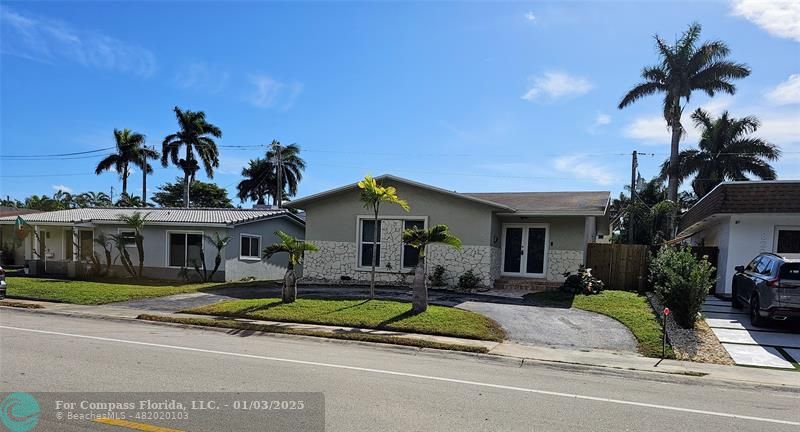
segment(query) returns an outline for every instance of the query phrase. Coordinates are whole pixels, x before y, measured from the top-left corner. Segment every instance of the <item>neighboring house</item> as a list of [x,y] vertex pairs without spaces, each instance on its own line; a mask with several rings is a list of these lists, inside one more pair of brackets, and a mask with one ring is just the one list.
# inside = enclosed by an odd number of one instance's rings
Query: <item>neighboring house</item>
[[[384,175],[376,178],[379,183],[396,187],[398,196],[409,203],[410,212],[403,211],[398,205],[381,205],[377,251],[378,271],[377,279],[386,282],[404,281],[403,275],[412,272],[417,262],[417,250],[402,243],[401,230],[415,226],[428,227],[444,223],[464,243],[460,251],[443,245],[429,246],[426,263],[430,273],[437,264],[445,268],[447,281],[454,285],[460,275],[471,269],[480,279],[482,285],[490,287],[501,277],[518,277],[541,281],[561,281],[563,271],[575,271],[584,261],[586,244],[608,234],[608,208],[610,192],[524,192],[502,193],[458,193],[390,175]],[[343,279],[368,280],[372,254],[373,217],[360,200],[359,190],[356,183],[292,201],[286,205],[306,212],[306,239],[319,247],[321,251],[305,255],[304,278],[336,280]]]
[[[277,241],[274,231],[280,230],[300,238],[304,237],[304,223],[300,218],[286,210],[240,209],[160,208],[151,209],[121,208],[81,208],[25,215],[21,216],[37,235],[29,234],[21,243],[24,259],[33,273],[67,274],[72,276],[83,274],[93,253],[97,254],[101,264],[106,265],[103,249],[93,241],[101,233],[127,236],[127,250],[135,267],[138,266],[138,254],[132,229],[119,220],[119,215],[130,215],[139,210],[147,218],[142,232],[144,247],[144,277],[176,279],[182,267],[188,268],[193,275],[193,263],[200,259],[200,251],[203,247],[207,269],[212,270],[217,251],[208,238],[216,234],[232,238],[222,253],[223,261],[215,279],[231,281],[247,277],[259,279],[281,279],[286,271],[286,257],[278,255],[267,261],[261,261],[261,252],[265,246]],[[0,226],[4,238],[15,237],[14,224],[17,216],[0,217]],[[117,275],[125,275],[124,271],[117,258],[114,270]],[[119,255],[114,249],[113,256]]]
[[682,216],[676,240],[694,245],[713,246],[719,248],[716,294],[730,297],[734,268],[739,265],[747,265],[758,253],[773,252],[790,257],[800,258],[800,181],[744,181],[721,183],[699,201]]
[[[24,263],[24,251],[19,247],[20,243],[18,239],[13,233],[9,233],[5,230],[0,230],[0,250],[2,250],[2,261],[0,264],[20,264]],[[41,211],[31,209],[6,206],[0,206],[0,217],[24,215],[34,213],[38,213]]]

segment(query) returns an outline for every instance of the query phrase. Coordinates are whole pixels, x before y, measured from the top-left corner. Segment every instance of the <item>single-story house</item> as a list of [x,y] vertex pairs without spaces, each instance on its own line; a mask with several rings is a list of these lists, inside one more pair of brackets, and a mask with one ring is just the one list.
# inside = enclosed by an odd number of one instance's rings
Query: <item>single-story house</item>
[[719,248],[716,293],[721,296],[730,296],[732,281],[736,266],[748,264],[757,254],[764,252],[773,252],[789,257],[800,258],[800,181],[741,181],[721,183],[701,199],[682,216],[676,239],[692,245],[713,246]]
[[[4,241],[16,247],[15,256],[18,263],[26,263],[32,273],[64,274],[72,276],[84,274],[93,253],[105,266],[105,255],[102,247],[94,241],[101,233],[122,235],[134,266],[138,266],[138,253],[133,230],[118,218],[123,215],[130,215],[137,211],[147,216],[142,231],[144,251],[144,277],[178,279],[181,268],[188,268],[193,273],[193,263],[199,260],[202,247],[208,271],[212,270],[217,252],[211,240],[212,236],[230,237],[230,241],[222,252],[222,263],[215,279],[229,281],[250,277],[258,279],[281,279],[285,273],[287,261],[285,254],[279,254],[266,261],[261,261],[261,252],[266,245],[276,242],[275,231],[280,230],[300,238],[304,237],[304,221],[287,210],[259,209],[153,208],[144,209],[128,208],[78,208],[24,215],[20,216],[33,229],[22,241],[17,238],[14,227],[17,216],[0,217],[0,227]],[[124,269],[117,258],[113,271],[119,275],[125,275]],[[113,257],[119,254],[113,249]]]
[[[403,244],[401,236],[403,229],[416,226],[425,227],[444,224],[462,240],[463,246],[460,251],[444,245],[433,245],[428,248],[426,265],[430,274],[437,265],[444,266],[446,282],[456,284],[459,276],[472,269],[482,285],[492,287],[499,278],[528,278],[532,281],[556,282],[563,281],[563,271],[575,271],[584,261],[587,244],[609,234],[608,208],[610,192],[549,192],[461,193],[390,175],[375,177],[379,183],[396,187],[398,196],[408,202],[411,211],[406,212],[396,205],[383,204],[380,210],[378,243],[376,248],[378,273],[376,279],[385,282],[407,282],[417,262],[417,249]],[[306,211],[306,240],[315,244],[321,251],[306,254],[303,270],[305,278],[335,280],[342,279],[369,280],[372,255],[373,217],[360,200],[357,183],[348,185],[295,200],[285,205]]]

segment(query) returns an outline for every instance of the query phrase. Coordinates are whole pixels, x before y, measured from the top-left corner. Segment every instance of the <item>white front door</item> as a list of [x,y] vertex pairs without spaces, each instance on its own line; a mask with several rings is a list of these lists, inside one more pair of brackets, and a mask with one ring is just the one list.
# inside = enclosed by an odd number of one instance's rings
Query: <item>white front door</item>
[[508,276],[533,277],[546,278],[547,256],[549,249],[549,226],[545,224],[504,224],[502,235],[502,274]]

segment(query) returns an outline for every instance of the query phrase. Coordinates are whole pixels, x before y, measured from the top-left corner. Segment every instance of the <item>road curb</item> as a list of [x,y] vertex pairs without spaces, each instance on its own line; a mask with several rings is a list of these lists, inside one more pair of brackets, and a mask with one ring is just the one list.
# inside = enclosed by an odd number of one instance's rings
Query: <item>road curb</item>
[[335,339],[318,336],[296,335],[189,324],[142,320],[132,317],[115,316],[68,311],[61,311],[42,309],[30,309],[5,306],[0,306],[0,310],[11,309],[26,313],[35,313],[57,316],[103,320],[129,323],[133,322],[177,328],[189,328],[228,334],[232,332],[252,331],[253,335],[292,339],[301,338],[321,343],[342,344],[356,344],[362,346],[417,355],[423,354],[429,356],[441,358],[453,357],[468,358],[499,364],[506,364],[517,367],[547,367],[584,373],[599,373],[624,377],[634,373],[641,378],[664,382],[679,382],[689,384],[714,384],[736,388],[744,386],[750,388],[795,393],[800,394],[800,386],[764,384],[747,380],[714,377],[710,374],[700,375],[677,371],[655,371],[632,367],[626,367],[523,357],[491,353],[478,353],[422,347],[405,346],[385,343]]

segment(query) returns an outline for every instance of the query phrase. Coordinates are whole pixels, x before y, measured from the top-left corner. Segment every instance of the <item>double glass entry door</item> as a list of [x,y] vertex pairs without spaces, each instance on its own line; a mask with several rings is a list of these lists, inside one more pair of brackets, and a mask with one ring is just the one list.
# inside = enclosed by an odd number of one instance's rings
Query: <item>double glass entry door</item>
[[503,229],[503,263],[502,274],[512,276],[544,277],[548,243],[547,226],[537,225],[505,225]]

